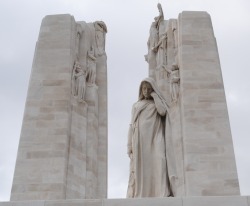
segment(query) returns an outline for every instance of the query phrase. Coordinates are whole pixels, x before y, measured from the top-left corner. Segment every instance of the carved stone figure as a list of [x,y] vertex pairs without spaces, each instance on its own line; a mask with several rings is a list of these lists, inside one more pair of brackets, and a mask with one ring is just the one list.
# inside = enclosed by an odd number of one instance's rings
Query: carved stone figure
[[75,98],[77,98],[78,102],[84,102],[84,98],[86,89],[86,69],[85,69],[80,65],[78,61],[77,60],[74,64],[72,78],[72,93]]
[[171,96],[172,102],[177,102],[179,94],[179,80],[180,82],[179,70],[178,65],[174,64],[173,63],[171,70],[172,70],[171,73],[170,78],[171,76],[171,88],[170,86]]
[[153,50],[155,48],[159,41],[159,31],[158,31],[156,22],[153,22],[150,28],[150,34],[148,42],[148,48]]
[[150,38],[152,38],[154,39],[154,43],[150,49],[154,52],[156,53],[156,69],[160,69],[163,66],[167,64],[167,59],[166,61],[167,55],[166,56],[167,42],[167,32],[164,32],[166,33],[160,35],[159,32],[161,22],[164,20],[164,16],[161,4],[159,2],[157,5],[159,12],[159,16],[158,16],[154,18],[155,22],[152,23],[150,30]]
[[172,30],[174,38],[174,48],[177,49],[178,45],[177,29],[177,21],[172,21]]
[[[149,64],[150,62],[152,57],[150,56],[152,56],[152,52],[154,52],[153,49],[155,48],[159,41],[159,31],[158,31],[156,22],[152,22],[152,24],[150,28],[150,33],[149,38],[147,43],[148,49],[148,54],[144,55],[145,59]],[[155,56],[154,54],[153,56]]]
[[141,83],[139,91],[139,100],[133,105],[132,112],[132,118],[129,130],[128,139],[128,154],[130,158],[130,173],[127,197],[131,198],[152,197],[161,197],[174,196],[175,192],[175,182],[177,177],[175,163],[172,149],[173,147],[171,137],[170,121],[168,113],[168,107],[167,102],[162,95],[153,78],[146,78]]
[[91,47],[91,51],[90,49],[87,53],[87,67],[88,71],[87,78],[87,83],[91,85],[95,84],[96,78],[96,57],[94,55],[94,49],[95,48]]
[[156,53],[157,53],[156,59],[157,65],[157,69],[160,69],[162,66],[167,65],[167,32],[163,35],[162,35],[159,41],[156,45],[156,46],[151,49]]
[[96,21],[95,23],[94,21],[95,33],[95,38],[97,47],[97,51],[96,52],[98,56],[103,56],[101,55],[105,54],[105,36],[107,32],[107,28],[105,23],[102,21]]
[[81,25],[78,23],[76,25],[76,33],[77,31],[76,40],[76,56],[79,61],[80,49],[80,41],[82,34],[83,30]]
[[159,4],[158,2],[157,7],[159,11],[159,16],[158,16],[154,18],[156,26],[156,27],[159,31],[159,28],[161,21],[165,20],[164,19],[164,15],[162,7],[160,3]]

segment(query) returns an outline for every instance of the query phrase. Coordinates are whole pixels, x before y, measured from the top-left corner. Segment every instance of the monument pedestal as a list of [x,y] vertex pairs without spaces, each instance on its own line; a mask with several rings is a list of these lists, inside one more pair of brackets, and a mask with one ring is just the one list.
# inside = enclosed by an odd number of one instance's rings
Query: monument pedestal
[[13,202],[15,201],[9,202],[0,202],[0,206],[250,206],[250,196],[220,196],[216,197],[213,196],[209,197],[179,197],[159,198],[127,199],[108,199],[76,200],[71,200],[41,201],[23,201]]

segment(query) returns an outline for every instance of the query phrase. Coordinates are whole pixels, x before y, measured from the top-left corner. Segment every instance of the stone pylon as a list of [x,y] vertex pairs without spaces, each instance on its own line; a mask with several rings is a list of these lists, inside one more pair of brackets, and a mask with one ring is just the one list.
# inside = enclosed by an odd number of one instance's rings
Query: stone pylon
[[155,19],[150,28],[150,36],[148,42],[148,52],[145,58],[149,65],[149,76],[154,78],[168,101],[171,121],[172,126],[171,130],[174,143],[175,157],[174,161],[176,162],[178,175],[177,190],[177,196],[220,196],[239,195],[240,193],[232,139],[226,101],[220,64],[217,46],[210,17],[207,12],[199,12],[185,11],[181,13],[177,19],[164,20],[163,12],[160,4],[158,4],[159,14]]
[[105,46],[105,37],[107,30],[105,23],[100,21],[92,23],[76,22],[71,15],[51,15],[45,17],[42,22],[38,39],[36,46],[26,103],[14,177],[11,194],[11,201],[28,200],[84,199],[107,198],[107,72]]

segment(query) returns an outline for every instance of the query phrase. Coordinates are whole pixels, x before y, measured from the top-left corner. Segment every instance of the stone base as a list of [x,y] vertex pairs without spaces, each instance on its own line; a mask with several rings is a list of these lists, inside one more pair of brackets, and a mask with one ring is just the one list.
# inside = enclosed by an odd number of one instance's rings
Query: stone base
[[0,202],[0,206],[250,206],[250,196],[221,196],[215,197],[209,196],[211,197],[190,197],[158,198],[154,198],[132,199],[106,199],[84,200],[79,200],[45,201],[22,201],[14,202],[16,201],[6,202]]

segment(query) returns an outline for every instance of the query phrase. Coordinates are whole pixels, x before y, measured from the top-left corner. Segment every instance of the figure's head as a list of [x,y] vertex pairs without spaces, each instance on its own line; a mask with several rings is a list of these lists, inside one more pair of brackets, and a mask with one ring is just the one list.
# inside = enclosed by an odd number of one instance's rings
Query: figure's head
[[77,67],[81,67],[81,65],[79,61],[75,61],[74,64],[74,66],[73,66],[75,70]]
[[150,83],[146,81],[143,81],[140,86],[140,91],[139,98],[140,100],[145,99],[151,99],[152,97],[151,98],[151,93],[154,91]]
[[157,6],[158,10],[161,10],[162,8],[162,7],[160,3],[158,3]]
[[76,72],[79,72],[81,69],[81,65],[80,64],[76,64],[75,66],[76,70]]

